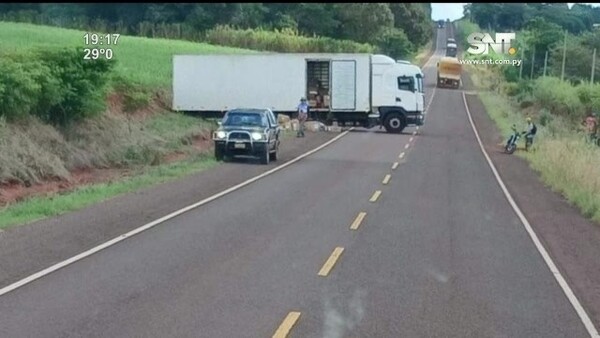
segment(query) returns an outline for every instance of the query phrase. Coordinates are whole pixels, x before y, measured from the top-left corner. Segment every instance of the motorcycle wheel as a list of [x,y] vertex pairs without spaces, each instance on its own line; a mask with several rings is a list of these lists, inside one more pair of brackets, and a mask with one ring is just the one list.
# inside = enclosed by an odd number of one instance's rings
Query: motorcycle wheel
[[516,145],[514,144],[510,144],[505,147],[505,150],[507,154],[512,154],[514,153],[516,149]]

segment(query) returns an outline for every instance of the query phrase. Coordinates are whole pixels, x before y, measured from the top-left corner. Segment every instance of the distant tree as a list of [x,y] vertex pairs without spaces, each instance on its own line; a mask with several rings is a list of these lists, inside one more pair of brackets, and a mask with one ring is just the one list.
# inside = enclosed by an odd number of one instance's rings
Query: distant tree
[[465,7],[465,13],[476,23],[483,29],[490,29],[494,31],[511,30],[520,30],[530,20],[534,18],[543,18],[548,21],[559,25],[573,34],[577,34],[583,31],[591,29],[593,24],[597,17],[600,17],[600,11],[597,15],[595,10],[591,6],[583,5],[574,5],[572,9],[569,9],[566,3],[543,3],[539,4],[529,3],[471,3]]
[[265,19],[268,12],[268,8],[264,6],[260,3],[241,3],[239,4],[235,4],[235,13],[231,19],[230,22],[232,25],[240,28],[254,28],[263,26],[268,25]]
[[428,12],[426,7],[419,3],[390,3],[389,5],[394,17],[394,26],[402,30],[413,45],[421,46],[427,43],[430,39],[432,35],[430,6]]
[[387,3],[352,3],[348,4],[335,4],[336,8],[341,25],[341,32],[344,34],[343,38],[351,39],[360,42],[372,42],[378,38],[388,29],[393,27],[394,23],[394,16]]
[[337,18],[335,9],[333,4],[323,3],[300,3],[288,6],[286,13],[295,19],[298,24],[298,28],[302,33],[313,34],[338,38],[344,35],[339,30],[340,22]]
[[[592,56],[592,51],[581,43],[582,42],[580,38],[571,35],[567,40],[567,49],[565,67],[565,79],[572,81],[579,81],[584,80],[589,81],[591,72]],[[551,56],[549,62],[553,75],[560,76],[562,68],[563,44],[559,43],[550,53]]]
[[59,26],[65,26],[72,22],[73,18],[83,17],[86,16],[86,8],[79,4],[66,4],[42,3],[39,7],[40,13],[45,17],[49,19],[51,24]]
[[592,50],[595,48],[600,52],[600,31],[596,30],[596,31],[584,33],[581,37],[581,41],[582,45]]
[[557,42],[561,42],[564,35],[562,28],[558,25],[548,21],[541,17],[537,17],[530,20],[525,27],[528,36],[526,44],[531,47],[535,46],[536,50],[544,52],[555,46]]
[[403,58],[410,56],[414,51],[414,46],[408,38],[406,34],[401,29],[395,28],[387,28],[381,35],[378,39],[377,44],[380,48],[383,53],[391,57],[396,59]]

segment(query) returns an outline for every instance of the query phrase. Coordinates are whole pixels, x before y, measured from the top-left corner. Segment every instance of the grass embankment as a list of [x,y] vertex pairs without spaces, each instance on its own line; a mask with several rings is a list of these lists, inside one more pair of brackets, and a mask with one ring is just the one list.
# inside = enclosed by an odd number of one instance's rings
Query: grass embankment
[[[17,202],[2,194],[4,188],[0,184],[0,202],[7,200],[4,208],[0,209],[0,227],[24,223],[78,209],[113,196],[178,177],[209,167],[215,163],[207,154],[211,142],[201,142],[212,125],[197,118],[169,112],[160,106],[170,102],[155,102],[154,94],[171,86],[172,54],[191,53],[200,54],[253,52],[243,50],[182,41],[121,36],[116,46],[112,46],[116,63],[107,110],[104,114],[75,123],[67,127],[55,127],[41,122],[32,116],[10,123],[0,117],[0,182],[7,188],[19,184],[29,189],[57,180],[71,182],[75,170],[99,168],[119,168],[127,171],[128,175],[111,183],[95,184],[64,191],[59,195],[34,197]],[[16,23],[0,22],[0,53],[17,53],[44,47],[59,48],[84,46],[83,31]],[[127,100],[122,91],[128,89],[124,84],[131,83],[142,86],[151,99],[138,104],[128,112],[124,112]],[[178,163],[167,163],[167,156],[174,153],[188,155],[188,159]]]
[[[525,129],[525,116],[531,116],[539,127],[533,150],[529,152],[522,151],[515,153],[529,162],[531,167],[539,173],[544,183],[563,196],[580,209],[583,215],[600,223],[600,148],[587,143],[579,125],[585,113],[586,106],[600,102],[600,85],[591,86],[588,84],[575,86],[552,77],[539,78],[531,82],[515,83],[507,83],[500,74],[489,67],[475,67],[471,66],[466,69],[471,76],[476,87],[480,90],[479,95],[489,115],[506,139],[511,132],[511,127],[514,123],[520,128]],[[473,30],[473,24],[467,23],[467,30]],[[468,36],[468,31],[460,36]]]

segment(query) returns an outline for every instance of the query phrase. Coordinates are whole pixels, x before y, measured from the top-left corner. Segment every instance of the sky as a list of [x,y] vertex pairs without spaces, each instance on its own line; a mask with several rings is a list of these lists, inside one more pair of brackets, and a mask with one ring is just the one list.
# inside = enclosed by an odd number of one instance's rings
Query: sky
[[[467,3],[432,3],[432,20],[449,19],[452,21],[462,18],[463,14],[463,7]],[[600,6],[600,3],[584,3],[595,7]],[[568,3],[569,7],[573,5],[573,3]]]

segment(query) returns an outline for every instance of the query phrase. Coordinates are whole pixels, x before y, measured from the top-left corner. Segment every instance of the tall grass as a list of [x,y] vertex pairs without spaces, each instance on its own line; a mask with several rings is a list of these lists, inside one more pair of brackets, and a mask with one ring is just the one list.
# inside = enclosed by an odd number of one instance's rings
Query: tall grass
[[194,137],[206,132],[210,128],[209,124],[197,118],[175,113],[165,113],[155,115],[143,121],[128,118],[124,116],[105,115],[87,120],[60,131],[33,118],[14,124],[0,123],[0,183],[12,181],[35,183],[47,178],[69,179],[71,169],[86,168],[119,167],[160,164],[165,153],[177,150],[188,150]]

